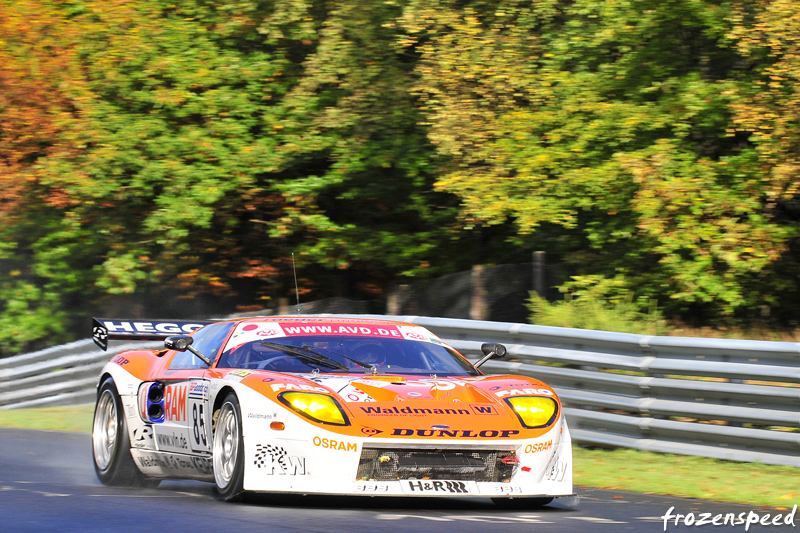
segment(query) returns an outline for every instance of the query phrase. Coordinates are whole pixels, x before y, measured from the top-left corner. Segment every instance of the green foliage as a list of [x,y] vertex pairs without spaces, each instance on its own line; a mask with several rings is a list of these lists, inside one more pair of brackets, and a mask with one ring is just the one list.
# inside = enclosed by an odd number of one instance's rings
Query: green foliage
[[[0,243],[1,320],[12,331],[30,331],[3,350],[15,351],[64,330],[115,297],[170,303],[176,298],[262,306],[290,291],[294,252],[302,286],[316,299],[336,294],[377,300],[400,278],[421,278],[468,268],[479,254],[496,262],[520,262],[542,248],[572,276],[623,276],[641,299],[658,299],[667,315],[731,321],[773,308],[792,318],[798,305],[800,123],[796,98],[800,91],[800,11],[791,0],[701,0],[597,2],[593,0],[404,0],[385,2],[306,0],[83,2],[8,0],[0,11]],[[53,326],[35,326],[43,315],[54,317]]]
[[[66,337],[65,325],[66,314],[61,308],[63,304],[55,292],[46,292],[32,283],[20,280],[0,283],[0,299],[4,304],[3,312],[0,316],[0,353],[14,353],[24,348],[61,343]],[[12,276],[18,275],[15,271]]]
[[530,319],[532,324],[560,327],[566,327],[640,334],[661,335],[666,333],[666,323],[658,309],[655,302],[642,298],[634,300],[633,292],[622,278],[607,279],[602,276],[574,276],[571,281],[560,286],[559,290],[565,295],[564,300],[550,303],[535,292],[531,292],[528,307],[532,314]]
[[428,110],[432,137],[442,155],[448,156],[436,186],[461,197],[464,228],[512,221],[517,231],[534,243],[543,224],[560,224],[563,238],[547,254],[561,258],[582,274],[625,274],[650,295],[664,297],[666,308],[674,314],[700,307],[717,316],[732,316],[738,311],[770,303],[770,297],[752,288],[777,262],[798,230],[794,225],[775,224],[763,202],[771,184],[762,180],[754,147],[732,129],[734,111],[742,102],[747,73],[735,70],[739,58],[730,38],[736,23],[728,6],[697,0],[657,3],[642,1],[600,3],[589,0],[531,3],[509,0],[489,9],[482,2],[414,5],[407,30],[418,37],[422,57],[417,91]]

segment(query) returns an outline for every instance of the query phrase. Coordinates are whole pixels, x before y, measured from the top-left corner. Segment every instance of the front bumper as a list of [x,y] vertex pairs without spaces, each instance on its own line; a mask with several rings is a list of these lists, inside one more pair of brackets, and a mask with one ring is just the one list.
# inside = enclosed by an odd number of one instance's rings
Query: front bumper
[[453,442],[430,440],[397,440],[348,437],[322,431],[317,428],[309,438],[290,438],[276,439],[274,433],[250,434],[245,440],[245,469],[244,488],[249,491],[318,494],[388,496],[424,496],[549,497],[573,495],[571,438],[564,419],[550,433],[536,439],[511,442]]

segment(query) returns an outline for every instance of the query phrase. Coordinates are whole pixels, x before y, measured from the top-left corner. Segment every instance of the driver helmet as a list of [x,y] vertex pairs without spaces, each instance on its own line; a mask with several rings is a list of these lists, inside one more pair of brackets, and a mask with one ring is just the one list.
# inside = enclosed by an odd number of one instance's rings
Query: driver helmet
[[382,345],[378,343],[368,343],[355,348],[351,353],[353,358],[367,364],[380,367],[385,365],[386,361],[386,352]]

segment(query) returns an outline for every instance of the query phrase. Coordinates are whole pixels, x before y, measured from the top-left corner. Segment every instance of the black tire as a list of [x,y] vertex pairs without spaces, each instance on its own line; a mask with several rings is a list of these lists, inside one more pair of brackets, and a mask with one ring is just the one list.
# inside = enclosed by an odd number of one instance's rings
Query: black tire
[[498,508],[512,510],[523,510],[536,509],[544,506],[552,502],[554,498],[552,497],[522,497],[520,498],[492,498],[492,500]]
[[151,478],[143,474],[137,467],[131,454],[131,447],[126,420],[121,400],[113,379],[108,376],[99,388],[93,421],[92,440],[92,453],[96,474],[102,484],[112,486],[126,486],[155,487],[160,483],[160,479]]
[[244,466],[244,448],[241,423],[241,414],[239,402],[235,393],[231,392],[225,399],[216,418],[213,435],[213,467],[217,496],[223,500],[233,502],[241,501],[245,494],[243,488]]

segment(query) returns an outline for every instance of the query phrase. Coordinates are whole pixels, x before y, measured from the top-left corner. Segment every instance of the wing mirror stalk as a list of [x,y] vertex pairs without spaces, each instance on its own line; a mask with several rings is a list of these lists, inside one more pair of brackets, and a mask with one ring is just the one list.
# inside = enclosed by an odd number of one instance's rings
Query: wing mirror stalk
[[484,355],[484,357],[474,364],[475,368],[479,367],[489,360],[495,357],[501,358],[505,356],[507,352],[506,348],[503,344],[495,343],[485,343],[481,345],[481,350]]
[[193,337],[186,335],[179,335],[165,338],[164,344],[167,349],[183,352],[188,350],[199,358],[209,367],[212,365],[212,361],[204,355],[191,346],[193,342]]

